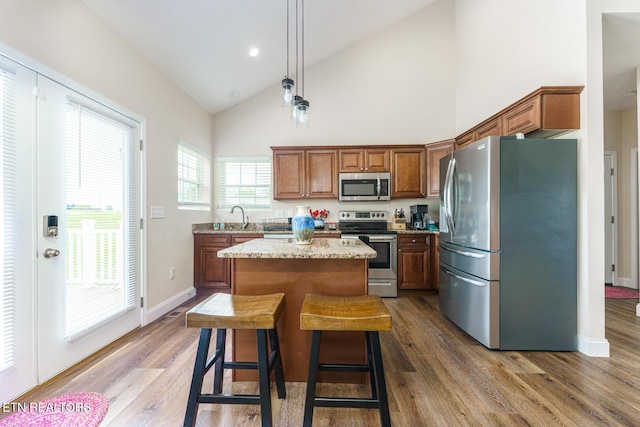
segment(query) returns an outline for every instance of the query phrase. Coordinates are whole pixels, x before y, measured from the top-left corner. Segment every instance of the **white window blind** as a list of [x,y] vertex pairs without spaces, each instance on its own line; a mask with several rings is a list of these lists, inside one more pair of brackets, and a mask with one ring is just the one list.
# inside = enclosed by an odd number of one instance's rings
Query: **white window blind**
[[0,164],[2,168],[0,190],[1,194],[0,201],[1,205],[0,210],[2,217],[0,224],[0,237],[2,241],[0,245],[0,259],[3,278],[0,290],[0,371],[9,368],[15,364],[15,336],[16,330],[15,319],[16,315],[15,296],[16,292],[15,273],[15,258],[16,238],[14,234],[17,208],[16,201],[16,128],[15,81],[14,75],[0,68]]
[[218,178],[219,188],[218,186],[217,208],[229,208],[235,205],[240,205],[244,207],[263,208],[270,208],[272,195],[271,162],[269,158],[220,158],[217,162]]
[[199,152],[184,145],[180,141],[178,144],[178,207],[181,209],[193,209],[210,210],[211,179],[210,172],[210,158]]
[[117,114],[107,114],[99,109],[93,109],[69,100],[66,106],[66,160],[67,164],[66,181],[66,310],[65,335],[68,340],[72,340],[117,315],[134,307],[136,303],[136,263],[138,234],[136,152],[138,145],[134,138],[135,132],[127,120],[118,118]]

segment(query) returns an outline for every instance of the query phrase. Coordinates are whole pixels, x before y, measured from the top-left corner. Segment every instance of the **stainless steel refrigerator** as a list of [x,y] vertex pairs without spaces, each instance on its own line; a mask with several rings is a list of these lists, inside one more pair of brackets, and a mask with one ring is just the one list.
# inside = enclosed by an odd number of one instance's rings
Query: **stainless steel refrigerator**
[[577,141],[568,139],[517,139],[510,137],[488,137],[459,149],[441,160],[440,169],[441,204],[440,209],[440,259],[439,300],[442,313],[479,342],[491,349],[568,351],[577,349]]

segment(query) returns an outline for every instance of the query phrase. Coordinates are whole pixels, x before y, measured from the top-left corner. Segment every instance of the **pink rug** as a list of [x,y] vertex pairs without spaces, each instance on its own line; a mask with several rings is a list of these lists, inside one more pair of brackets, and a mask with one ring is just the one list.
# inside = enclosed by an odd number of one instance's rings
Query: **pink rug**
[[101,394],[91,392],[89,393],[74,393],[59,396],[39,402],[19,403],[20,402],[6,403],[12,414],[0,420],[0,427],[96,427],[104,417],[109,407],[109,400]]
[[605,286],[605,298],[618,299],[640,299],[640,292],[637,290],[621,287],[609,286]]

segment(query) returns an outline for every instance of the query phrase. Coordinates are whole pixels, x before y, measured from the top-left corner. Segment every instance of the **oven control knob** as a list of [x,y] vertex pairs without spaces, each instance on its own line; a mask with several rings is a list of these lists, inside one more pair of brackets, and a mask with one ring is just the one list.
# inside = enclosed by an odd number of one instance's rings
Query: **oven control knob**
[[383,219],[385,215],[385,213],[382,213],[380,215]]

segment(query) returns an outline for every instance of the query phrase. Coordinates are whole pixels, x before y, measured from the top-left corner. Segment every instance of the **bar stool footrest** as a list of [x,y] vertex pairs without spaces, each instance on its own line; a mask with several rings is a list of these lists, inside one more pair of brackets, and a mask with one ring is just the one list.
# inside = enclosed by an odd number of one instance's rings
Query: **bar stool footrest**
[[226,394],[201,394],[198,398],[198,403],[219,404],[256,404],[254,405],[260,404],[260,395]]
[[318,371],[346,372],[369,372],[371,369],[370,365],[362,364],[318,364]]
[[379,399],[344,397],[322,397],[316,396],[314,400],[314,407],[329,407],[352,408],[380,408]]

